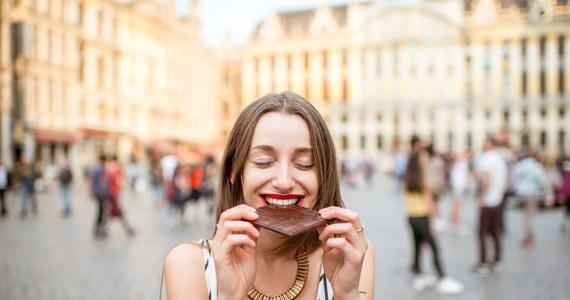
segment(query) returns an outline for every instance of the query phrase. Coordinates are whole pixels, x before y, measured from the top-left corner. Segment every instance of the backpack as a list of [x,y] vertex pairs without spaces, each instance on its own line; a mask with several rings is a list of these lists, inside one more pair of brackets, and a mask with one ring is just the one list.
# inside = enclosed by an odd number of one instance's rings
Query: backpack
[[106,173],[104,168],[98,170],[95,175],[94,178],[94,187],[93,192],[95,197],[100,201],[105,201],[109,198],[110,194],[110,184],[107,178],[106,177]]

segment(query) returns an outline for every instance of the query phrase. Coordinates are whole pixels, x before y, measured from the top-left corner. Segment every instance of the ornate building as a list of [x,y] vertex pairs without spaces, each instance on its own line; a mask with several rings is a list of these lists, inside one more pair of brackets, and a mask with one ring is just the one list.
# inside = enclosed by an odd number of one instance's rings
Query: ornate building
[[12,153],[10,148],[12,136],[11,115],[11,111],[12,103],[10,95],[12,71],[11,63],[10,22],[10,1],[2,1],[0,4],[0,160],[5,162],[11,165],[12,157]]
[[12,2],[11,16],[12,56],[13,71],[11,96],[13,100],[12,151],[15,157],[21,154],[28,154],[45,165],[55,164],[59,157],[68,157],[79,167],[94,162],[99,154],[116,154],[123,162],[133,157],[140,159],[153,147],[165,146],[169,149],[215,147],[220,143],[219,106],[219,88],[221,84],[213,56],[206,51],[200,36],[200,26],[196,11],[197,0],[184,16],[177,15],[174,0],[164,1],[153,0],[137,1],[102,0],[57,0],[47,1],[20,0]]
[[305,96],[312,101],[329,122],[341,155],[351,157],[387,157],[395,140],[408,141],[412,134],[418,134],[434,143],[438,151],[460,150],[469,147],[480,149],[486,133],[507,132],[514,148],[526,143],[536,149],[542,148],[554,155],[563,150],[570,151],[570,92],[570,5],[565,1],[546,1],[484,0],[467,1],[455,0],[425,0],[421,4],[388,6],[367,2],[299,11],[274,13],[261,23],[244,50],[242,58],[242,98],[250,101],[270,91],[291,90]]

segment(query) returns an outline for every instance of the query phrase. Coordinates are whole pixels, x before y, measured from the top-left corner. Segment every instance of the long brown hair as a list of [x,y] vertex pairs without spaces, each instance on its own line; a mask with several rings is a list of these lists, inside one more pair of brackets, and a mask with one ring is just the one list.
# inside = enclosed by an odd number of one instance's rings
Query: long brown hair
[[417,151],[411,155],[408,161],[406,169],[403,180],[404,180],[404,186],[406,191],[413,192],[422,193],[424,188],[423,183],[423,171],[421,167],[420,161],[421,151]]
[[[272,93],[258,99],[247,106],[238,117],[230,134],[228,140],[222,160],[217,195],[216,222],[218,222],[221,214],[228,209],[244,203],[242,179],[244,166],[248,156],[255,127],[262,116],[270,112],[279,112],[299,116],[307,123],[310,135],[312,150],[319,186],[313,210],[317,210],[330,206],[344,206],[340,193],[335,150],[333,140],[324,120],[317,110],[304,98],[291,92],[284,92],[279,94]],[[321,245],[316,230],[308,233],[287,239],[276,251],[282,255],[296,251],[304,245],[309,253]]]

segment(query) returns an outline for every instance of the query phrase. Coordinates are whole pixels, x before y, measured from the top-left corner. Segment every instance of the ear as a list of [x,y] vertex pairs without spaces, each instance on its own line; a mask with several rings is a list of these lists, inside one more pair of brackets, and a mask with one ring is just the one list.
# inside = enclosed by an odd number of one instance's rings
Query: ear
[[230,174],[230,182],[233,186],[234,182],[235,175],[234,171],[233,166],[230,172],[231,176]]

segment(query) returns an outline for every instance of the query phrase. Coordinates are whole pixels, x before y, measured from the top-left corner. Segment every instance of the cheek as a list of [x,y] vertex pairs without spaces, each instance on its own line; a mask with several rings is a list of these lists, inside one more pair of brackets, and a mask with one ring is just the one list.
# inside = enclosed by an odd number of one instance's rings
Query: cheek
[[319,186],[319,182],[316,173],[312,172],[309,172],[305,173],[301,176],[299,176],[299,182],[301,182],[306,190],[311,194],[315,195],[318,190]]

